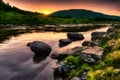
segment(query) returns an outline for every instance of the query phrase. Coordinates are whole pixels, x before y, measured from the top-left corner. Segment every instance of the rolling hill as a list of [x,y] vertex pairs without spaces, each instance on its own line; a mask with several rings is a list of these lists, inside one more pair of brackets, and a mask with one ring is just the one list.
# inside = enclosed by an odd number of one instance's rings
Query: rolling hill
[[55,17],[68,18],[94,18],[98,17],[101,18],[105,18],[118,19],[120,20],[120,16],[116,16],[108,15],[97,12],[91,11],[92,10],[78,9],[71,9],[69,10],[63,10],[52,13],[51,16]]

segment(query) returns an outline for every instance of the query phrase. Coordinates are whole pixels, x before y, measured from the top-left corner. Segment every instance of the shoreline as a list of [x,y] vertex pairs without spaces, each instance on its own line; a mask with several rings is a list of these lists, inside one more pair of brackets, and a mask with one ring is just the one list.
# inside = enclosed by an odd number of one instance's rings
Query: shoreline
[[39,25],[30,25],[32,26],[28,25],[30,26],[22,24],[20,25],[6,24],[8,25],[0,24],[0,28],[11,29],[20,30],[24,32],[27,31],[31,30],[42,31],[47,31],[62,32],[80,32],[92,30],[99,28],[105,27],[109,27],[113,26],[120,25],[120,24],[53,24]]

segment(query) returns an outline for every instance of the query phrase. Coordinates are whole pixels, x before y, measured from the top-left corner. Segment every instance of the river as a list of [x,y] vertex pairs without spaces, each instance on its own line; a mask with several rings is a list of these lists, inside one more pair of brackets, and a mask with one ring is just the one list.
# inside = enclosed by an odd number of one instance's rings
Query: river
[[8,40],[3,41],[5,42],[0,43],[0,80],[54,80],[53,72],[53,68],[56,64],[57,61],[50,58],[50,56],[49,56],[41,61],[41,59],[35,57],[33,52],[31,51],[29,47],[27,47],[27,43],[34,41],[41,41],[45,42],[51,46],[52,48],[52,52],[50,53],[61,51],[72,48],[76,46],[81,46],[81,43],[85,40],[91,40],[91,33],[95,31],[105,31],[109,28],[107,27],[103,28],[102,28],[85,32],[81,32],[85,37],[85,39],[81,41],[77,41],[73,42],[67,46],[65,47],[60,48],[58,45],[59,43],[59,39],[63,39],[67,38],[66,33],[67,32],[41,32],[27,33],[21,34],[17,36],[13,36]]

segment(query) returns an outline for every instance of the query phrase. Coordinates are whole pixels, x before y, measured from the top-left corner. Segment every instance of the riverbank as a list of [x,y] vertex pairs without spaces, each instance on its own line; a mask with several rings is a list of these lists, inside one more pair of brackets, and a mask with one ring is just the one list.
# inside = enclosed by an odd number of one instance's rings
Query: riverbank
[[[61,77],[65,80],[119,80],[120,78],[120,64],[119,66],[120,58],[120,30],[120,26],[116,26],[113,28],[108,29],[106,33],[100,32],[101,33],[96,33],[94,34],[98,34],[94,39],[93,42],[98,43],[96,44],[104,50],[104,52],[99,62],[97,63],[90,63],[88,62],[94,61],[94,57],[95,58],[95,62],[98,57],[97,55],[96,57],[94,56],[89,54],[89,56],[85,55],[83,56],[82,52],[87,53],[89,53],[89,50],[85,51],[86,50],[81,51],[82,48],[85,48],[83,47],[76,47],[71,50],[74,50],[75,48],[79,48],[74,51],[76,51],[77,50],[78,52],[74,54],[70,55],[67,57],[65,59],[64,55],[65,56],[67,55],[62,54],[63,56],[59,55],[59,56],[64,57],[64,58],[61,63],[61,60],[59,64],[55,69],[55,74],[57,77],[57,78]],[[88,44],[92,44],[92,48],[94,48],[95,44],[88,42],[90,43]],[[85,58],[86,58],[86,60],[82,59]],[[85,44],[86,46],[87,44],[87,43]],[[98,35],[101,34],[103,35]],[[95,35],[93,36],[95,37]],[[98,54],[97,52],[96,54]],[[97,37],[98,36],[100,37]]]

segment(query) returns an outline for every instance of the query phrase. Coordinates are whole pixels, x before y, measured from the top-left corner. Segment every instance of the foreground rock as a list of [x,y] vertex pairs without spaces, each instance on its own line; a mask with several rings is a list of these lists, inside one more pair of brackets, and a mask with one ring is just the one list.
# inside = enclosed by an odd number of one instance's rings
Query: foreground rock
[[83,40],[84,38],[84,36],[82,34],[74,32],[69,32],[68,34],[67,32],[67,36],[70,40],[74,41],[79,40]]
[[97,46],[97,44],[95,42],[91,41],[84,41],[82,44],[82,46]]
[[67,72],[68,74],[71,70],[73,68],[68,65],[65,65],[63,61],[62,63],[61,63],[57,66],[56,67],[55,69],[54,67],[54,74],[55,80],[56,80],[60,77],[63,79],[67,77]]
[[72,41],[69,39],[60,39],[59,42],[59,47],[62,47],[67,45],[71,43]]
[[84,50],[80,52],[82,53],[80,55],[82,60],[88,63],[97,63],[100,59],[101,61],[101,59],[103,55],[103,49],[101,47],[95,46],[93,47],[88,47]]
[[91,46],[79,47],[80,46],[76,47],[70,50],[65,51],[61,53],[53,53],[51,56],[51,58],[60,60],[65,58],[66,57],[70,55],[76,56],[80,56],[83,61],[89,63],[96,63],[101,60],[101,59],[103,55],[103,49],[100,47],[96,46],[90,47]]
[[48,56],[50,53],[52,49],[51,48],[49,45],[43,42],[39,41],[33,41],[35,42],[31,42],[26,45],[29,46],[31,49],[35,54],[35,55],[42,56]]

